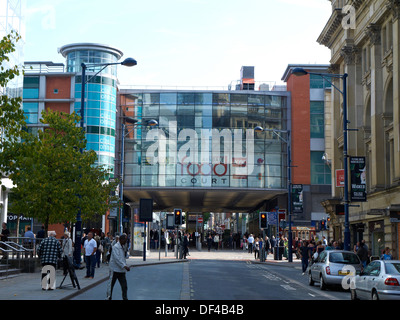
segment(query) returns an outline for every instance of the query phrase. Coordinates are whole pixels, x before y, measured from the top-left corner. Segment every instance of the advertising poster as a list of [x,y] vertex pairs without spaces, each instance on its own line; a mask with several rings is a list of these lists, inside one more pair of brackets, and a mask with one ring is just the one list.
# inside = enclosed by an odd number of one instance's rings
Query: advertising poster
[[366,170],[365,157],[350,157],[350,166],[351,182],[350,195],[351,201],[362,202],[366,202]]
[[292,187],[292,199],[293,207],[292,212],[295,213],[302,213],[303,211],[303,185],[301,184],[293,184]]

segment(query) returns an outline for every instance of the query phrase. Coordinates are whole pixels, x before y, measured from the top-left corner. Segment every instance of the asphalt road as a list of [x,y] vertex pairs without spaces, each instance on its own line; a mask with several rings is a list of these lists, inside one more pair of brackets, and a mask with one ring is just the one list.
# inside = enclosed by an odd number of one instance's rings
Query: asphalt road
[[[350,300],[350,293],[337,288],[321,291],[317,285],[310,287],[307,280],[307,276],[302,276],[300,268],[287,267],[276,265],[254,264],[248,261],[196,260],[184,263],[166,264],[132,268],[127,274],[129,300],[168,300],[172,301],[183,300],[226,300],[233,301],[246,300]],[[106,296],[107,281],[97,286],[76,296],[73,300],[104,300]],[[114,287],[113,300],[121,300],[121,291],[118,281]]]

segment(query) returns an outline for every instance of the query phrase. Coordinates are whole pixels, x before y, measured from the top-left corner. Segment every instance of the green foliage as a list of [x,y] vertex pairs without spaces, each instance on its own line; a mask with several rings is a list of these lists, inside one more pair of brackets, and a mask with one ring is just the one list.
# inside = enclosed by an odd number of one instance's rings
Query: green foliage
[[94,165],[98,155],[92,150],[84,150],[86,143],[84,131],[76,125],[81,118],[74,113],[72,115],[49,110],[42,112],[42,122],[45,130],[40,130],[37,135],[23,132],[23,142],[15,145],[16,151],[14,164],[10,173],[10,177],[16,186],[13,190],[16,196],[12,204],[11,210],[15,213],[23,213],[44,223],[46,228],[48,224],[71,222],[75,222],[78,209],[81,208],[83,221],[91,218],[98,214],[105,214],[110,205],[110,193],[117,186],[104,181],[110,175],[104,168]]
[[[79,207],[81,211],[81,217],[83,221],[90,219],[96,215],[103,215],[108,210],[113,199],[110,195],[111,191],[116,189],[118,182],[112,183],[106,183],[110,173],[103,168],[95,165],[98,156],[93,150],[85,151],[86,143],[84,131],[77,125],[80,119],[79,115],[61,113],[50,111],[42,113],[42,123],[45,130],[39,130],[38,134],[29,133],[26,129],[25,117],[21,106],[22,98],[11,98],[3,93],[0,102],[0,131],[1,135],[0,170],[3,176],[8,176],[13,182],[16,187],[12,189],[13,199],[10,208],[12,212],[35,218],[44,223],[47,231],[48,224],[69,222],[74,224]],[[0,80],[1,92],[5,92],[8,84],[16,76],[20,74],[17,66],[8,69],[4,66],[9,62],[9,55],[15,51],[15,44],[20,38],[17,33],[13,32],[0,41]]]
[[8,166],[10,161],[12,161],[12,156],[10,153],[10,148],[14,143],[19,141],[24,124],[25,124],[23,111],[21,107],[22,98],[20,97],[14,98],[10,97],[5,93],[8,85],[11,80],[20,75],[20,71],[16,65],[8,69],[4,66],[9,62],[9,55],[15,51],[15,43],[20,40],[20,36],[16,32],[11,32],[10,34],[4,37],[0,42],[0,92],[2,93],[0,99],[0,141],[1,145],[0,160],[0,171],[3,173]]

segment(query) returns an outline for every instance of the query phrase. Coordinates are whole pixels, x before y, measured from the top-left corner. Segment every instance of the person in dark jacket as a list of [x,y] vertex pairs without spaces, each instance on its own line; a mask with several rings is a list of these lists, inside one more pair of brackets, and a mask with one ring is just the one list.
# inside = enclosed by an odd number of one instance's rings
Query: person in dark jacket
[[368,258],[368,251],[362,242],[361,242],[359,247],[357,251],[357,254],[360,259],[362,263],[364,268],[366,267]]

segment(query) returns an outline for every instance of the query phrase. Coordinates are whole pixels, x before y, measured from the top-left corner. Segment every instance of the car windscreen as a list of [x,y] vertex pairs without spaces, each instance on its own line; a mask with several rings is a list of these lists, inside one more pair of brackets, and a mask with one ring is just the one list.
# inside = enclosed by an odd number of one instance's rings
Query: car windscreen
[[329,255],[329,261],[333,263],[350,264],[358,264],[361,262],[360,261],[357,255],[353,253],[349,252],[331,252]]
[[386,268],[386,273],[389,274],[400,274],[400,263],[387,263],[385,264]]

